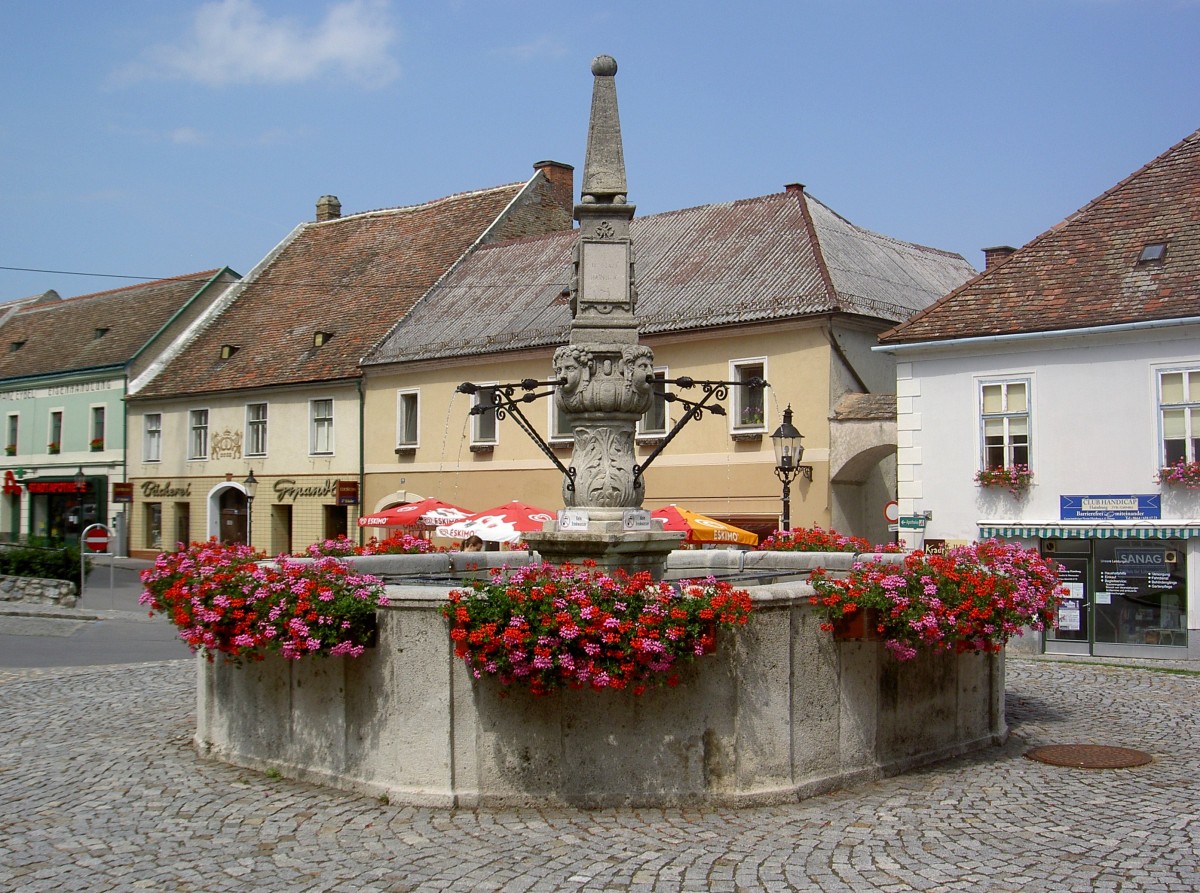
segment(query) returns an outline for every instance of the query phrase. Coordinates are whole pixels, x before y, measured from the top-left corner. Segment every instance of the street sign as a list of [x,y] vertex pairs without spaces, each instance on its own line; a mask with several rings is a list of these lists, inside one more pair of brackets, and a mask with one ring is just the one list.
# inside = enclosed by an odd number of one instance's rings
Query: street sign
[[884,507],[884,514],[885,520],[892,524],[896,524],[899,518],[899,506],[897,501],[893,500],[886,503]]
[[94,525],[85,531],[83,538],[83,542],[88,552],[103,553],[107,551],[110,538],[110,534],[106,527],[99,525]]
[[904,529],[923,530],[926,525],[926,518],[922,515],[912,515],[910,516],[901,516],[899,519],[899,528]]

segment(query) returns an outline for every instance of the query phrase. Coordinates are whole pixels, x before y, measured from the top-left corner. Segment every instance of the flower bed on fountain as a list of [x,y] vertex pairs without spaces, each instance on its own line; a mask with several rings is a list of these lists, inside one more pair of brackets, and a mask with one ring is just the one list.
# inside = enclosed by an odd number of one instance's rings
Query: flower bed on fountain
[[542,564],[510,570],[496,569],[488,581],[472,581],[468,589],[452,591],[442,613],[448,620],[456,655],[462,659],[476,679],[494,675],[504,687],[520,685],[539,697],[561,688],[628,690],[639,696],[656,681],[678,686],[680,664],[714,650],[718,626],[732,629],[746,624],[752,604],[748,593],[722,581],[653,582],[650,572],[603,574],[592,565],[579,566]]

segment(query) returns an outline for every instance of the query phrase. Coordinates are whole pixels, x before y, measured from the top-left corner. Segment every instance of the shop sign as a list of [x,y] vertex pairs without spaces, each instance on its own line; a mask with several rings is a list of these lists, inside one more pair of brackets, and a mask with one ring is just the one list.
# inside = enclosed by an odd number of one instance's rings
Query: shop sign
[[171,481],[161,482],[150,480],[141,483],[141,491],[143,499],[183,498],[191,496],[191,486],[190,482],[182,486],[174,486]]
[[7,470],[4,472],[3,485],[3,493],[6,495],[20,495],[22,491],[20,485],[17,481],[15,476],[12,470]]
[[1161,518],[1160,494],[1129,494],[1127,495],[1060,495],[1060,520],[1157,520]]
[[323,484],[315,485],[299,485],[295,479],[277,479],[273,486],[277,502],[290,501],[294,503],[301,498],[325,498],[336,496],[338,482],[332,479],[326,479]]
[[133,484],[128,482],[118,482],[113,484],[113,501],[116,503],[133,503]]
[[62,481],[31,481],[26,483],[26,488],[30,494],[56,494],[67,493],[74,494],[87,492],[88,488],[87,483],[77,484],[72,479]]
[[337,486],[337,505],[342,506],[355,506],[359,504],[359,485],[357,481],[350,481],[340,480],[336,482]]

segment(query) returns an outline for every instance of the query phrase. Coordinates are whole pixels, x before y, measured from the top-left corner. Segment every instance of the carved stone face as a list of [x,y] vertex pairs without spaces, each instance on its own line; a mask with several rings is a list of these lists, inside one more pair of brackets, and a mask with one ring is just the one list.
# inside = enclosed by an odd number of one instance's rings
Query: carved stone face
[[634,358],[632,383],[635,391],[648,393],[651,389],[651,382],[654,372],[652,356],[644,353],[640,353]]
[[574,393],[579,390],[587,371],[584,360],[577,351],[568,348],[557,351],[554,358],[554,366],[555,374],[566,382],[562,387],[565,392]]

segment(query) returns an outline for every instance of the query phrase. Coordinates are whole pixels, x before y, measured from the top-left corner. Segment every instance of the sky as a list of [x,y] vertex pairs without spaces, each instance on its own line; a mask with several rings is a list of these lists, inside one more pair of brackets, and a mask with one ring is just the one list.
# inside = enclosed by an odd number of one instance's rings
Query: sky
[[643,215],[778,192],[795,181],[850,222],[891,237],[956,252],[981,269],[985,246],[1025,244],[1200,127],[1200,0],[604,0],[0,0],[0,301],[56,290],[63,298],[226,266],[245,275],[300,223],[313,219],[318,196],[338,195],[345,213],[420,203],[454,193],[527,180],[538,160],[566,161],[582,177],[595,55],[618,59],[617,87],[630,200]]

